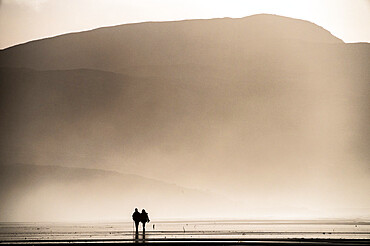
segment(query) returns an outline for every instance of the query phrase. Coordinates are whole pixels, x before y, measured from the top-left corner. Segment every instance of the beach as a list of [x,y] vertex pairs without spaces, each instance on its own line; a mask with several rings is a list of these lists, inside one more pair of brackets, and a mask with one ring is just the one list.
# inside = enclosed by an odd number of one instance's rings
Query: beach
[[326,220],[304,220],[300,221],[284,220],[222,220],[218,221],[153,221],[147,224],[145,235],[140,225],[138,235],[134,232],[133,222],[67,223],[0,223],[0,244],[5,245],[25,244],[42,245],[74,244],[79,245],[103,245],[122,243],[127,245],[139,243],[144,244],[155,244],[178,245],[190,244],[215,245],[296,245],[370,245],[370,223],[366,221]]

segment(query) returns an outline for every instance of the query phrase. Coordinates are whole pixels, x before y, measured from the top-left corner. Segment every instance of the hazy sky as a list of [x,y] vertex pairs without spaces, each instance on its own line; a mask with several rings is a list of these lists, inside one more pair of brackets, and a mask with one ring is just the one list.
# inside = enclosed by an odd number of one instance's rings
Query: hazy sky
[[149,21],[162,21],[201,18],[230,17],[241,17],[261,13],[268,13],[308,20],[323,27],[346,42],[370,42],[370,0],[245,0],[134,0],[0,0],[0,49],[29,41],[66,33],[92,29],[103,26]]

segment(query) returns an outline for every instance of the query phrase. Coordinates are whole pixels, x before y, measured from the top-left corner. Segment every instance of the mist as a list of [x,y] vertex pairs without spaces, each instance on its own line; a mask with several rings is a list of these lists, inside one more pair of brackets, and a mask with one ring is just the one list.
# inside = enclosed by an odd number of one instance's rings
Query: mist
[[[100,220],[129,219],[129,209],[140,203],[158,218],[346,218],[369,217],[370,198],[366,195],[370,187],[368,105],[369,78],[368,63],[370,48],[368,44],[347,44],[315,24],[300,20],[270,15],[259,15],[238,19],[224,19],[132,24],[100,29],[36,41],[0,51],[1,113],[4,119],[0,123],[1,162],[5,173],[17,167],[14,175],[20,178],[8,180],[1,190],[1,206],[8,212],[0,218],[5,221],[19,221]],[[43,183],[23,182],[26,176],[43,177]],[[91,169],[106,173],[97,179]],[[117,176],[117,183],[111,182],[111,170]],[[184,196],[180,189],[191,190],[190,195]],[[68,170],[55,173],[53,167]],[[14,206],[20,197],[23,205]],[[59,206],[66,208],[62,214]],[[42,170],[35,173],[30,170]]]

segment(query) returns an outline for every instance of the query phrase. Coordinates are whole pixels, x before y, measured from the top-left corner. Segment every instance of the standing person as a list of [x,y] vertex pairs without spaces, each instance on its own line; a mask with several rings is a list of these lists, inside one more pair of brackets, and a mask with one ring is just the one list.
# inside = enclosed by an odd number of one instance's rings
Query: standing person
[[134,221],[135,222],[136,234],[138,234],[138,229],[139,223],[141,220],[141,215],[137,208],[135,208],[135,210],[133,214],[132,213],[132,218]]
[[141,221],[143,225],[143,233],[145,233],[145,223],[150,222],[148,215],[148,213],[144,210],[146,209],[142,209],[141,216]]

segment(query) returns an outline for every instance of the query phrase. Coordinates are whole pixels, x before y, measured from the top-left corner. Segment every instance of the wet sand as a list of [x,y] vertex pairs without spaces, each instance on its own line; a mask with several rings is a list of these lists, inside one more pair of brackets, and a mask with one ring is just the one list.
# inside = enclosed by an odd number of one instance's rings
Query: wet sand
[[63,245],[67,244],[82,245],[112,245],[123,244],[127,245],[136,244],[195,245],[370,245],[370,223],[365,221],[257,221],[162,221],[152,222],[147,225],[145,234],[142,233],[142,227],[137,235],[133,230],[133,224],[129,222],[101,223],[0,223],[0,245],[16,245],[20,244],[43,245]]
[[251,239],[247,240],[241,239],[222,239],[218,240],[212,239],[207,240],[195,238],[191,240],[187,239],[169,240],[139,240],[135,241],[129,240],[113,240],[115,241],[107,240],[81,240],[61,241],[57,240],[43,241],[26,241],[1,242],[0,245],[72,245],[96,245],[94,246],[102,245],[106,245],[106,246],[122,244],[127,245],[138,245],[136,244],[145,245],[151,244],[158,245],[258,245],[262,246],[267,245],[333,245],[351,245],[355,246],[364,245],[370,245],[370,240],[364,239]]

